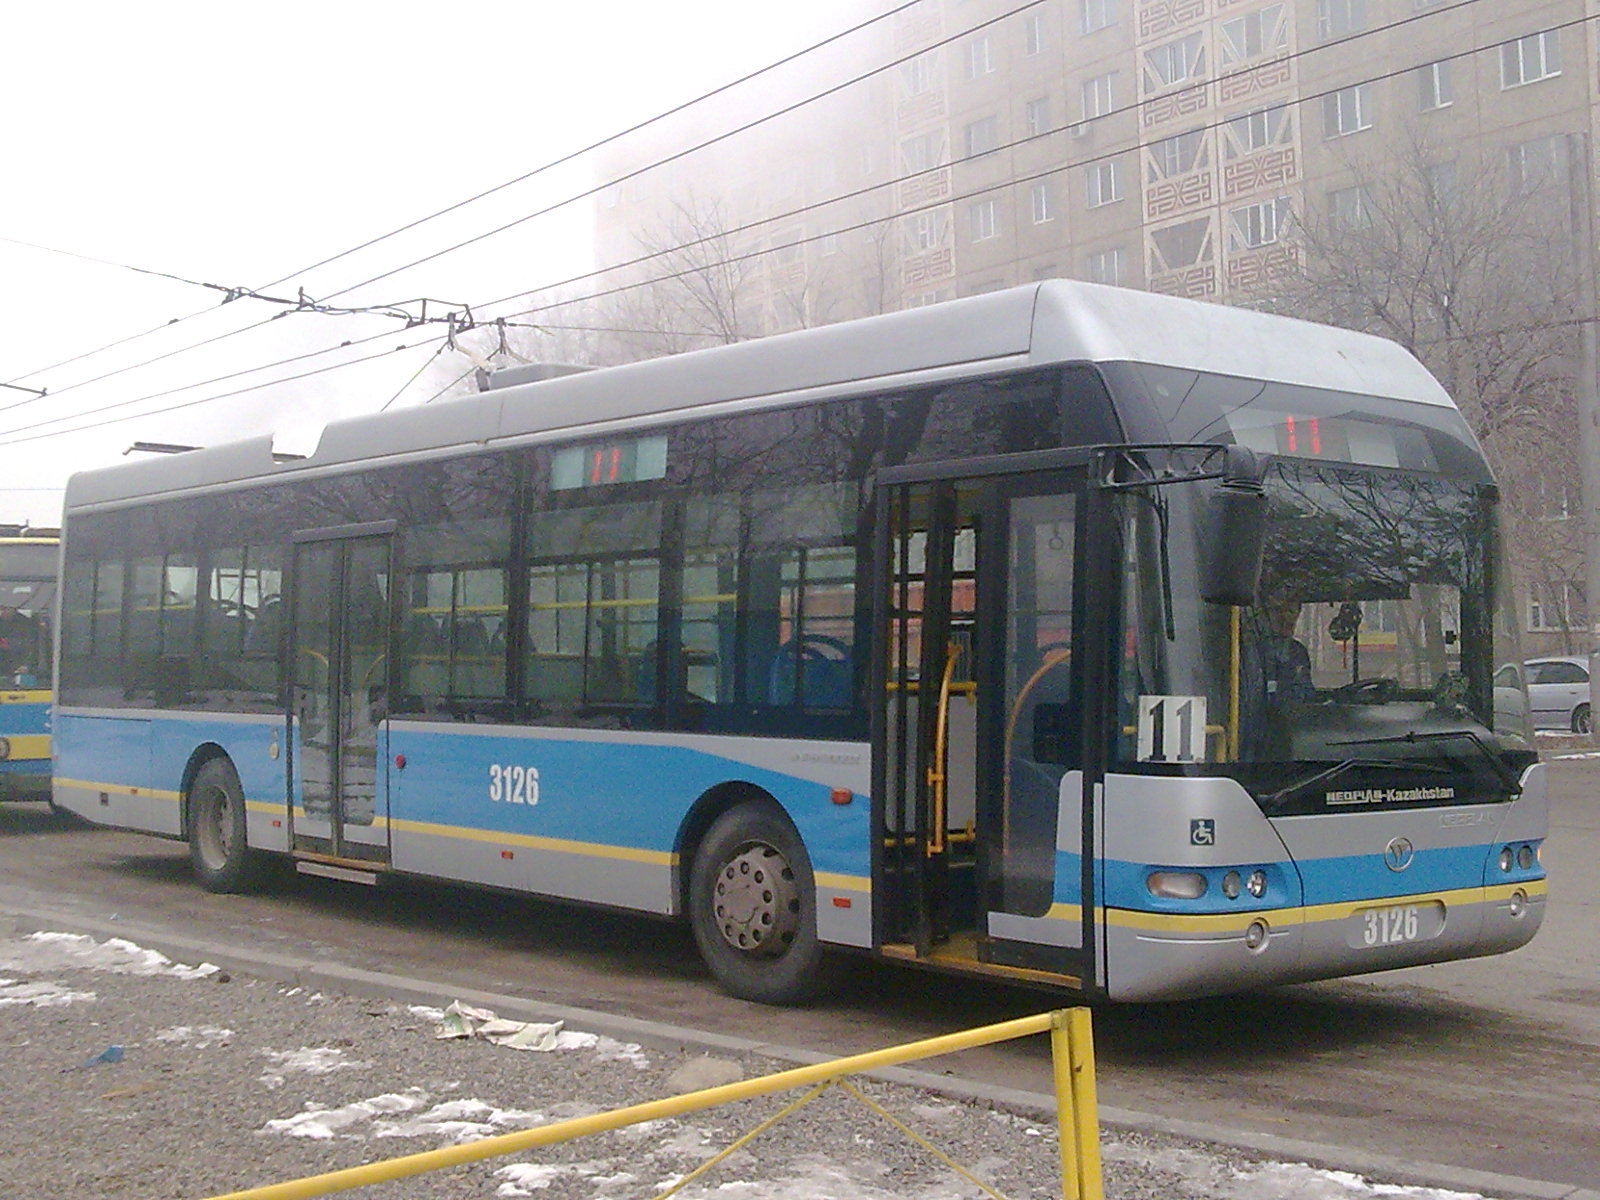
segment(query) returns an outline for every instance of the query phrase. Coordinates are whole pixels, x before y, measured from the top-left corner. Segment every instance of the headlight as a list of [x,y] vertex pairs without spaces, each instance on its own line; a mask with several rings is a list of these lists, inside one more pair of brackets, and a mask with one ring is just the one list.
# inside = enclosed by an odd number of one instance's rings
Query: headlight
[[1514,859],[1512,849],[1508,846],[1499,851],[1498,862],[1499,868],[1503,873],[1508,872],[1512,869]]
[[1256,870],[1251,873],[1246,884],[1247,889],[1253,897],[1259,898],[1263,896],[1267,888],[1267,878],[1265,872],[1261,870]]
[[1229,900],[1238,898],[1241,888],[1241,877],[1237,871],[1228,871],[1223,879],[1221,887],[1224,894]]
[[5,760],[10,758],[11,750],[11,745],[8,738],[0,737],[0,760]]
[[1197,899],[1203,896],[1207,889],[1206,876],[1197,872],[1154,871],[1147,878],[1147,888],[1153,896],[1172,899]]
[[1519,867],[1524,870],[1532,869],[1535,859],[1534,853],[1531,846],[1527,845],[1522,845],[1517,852],[1517,862]]

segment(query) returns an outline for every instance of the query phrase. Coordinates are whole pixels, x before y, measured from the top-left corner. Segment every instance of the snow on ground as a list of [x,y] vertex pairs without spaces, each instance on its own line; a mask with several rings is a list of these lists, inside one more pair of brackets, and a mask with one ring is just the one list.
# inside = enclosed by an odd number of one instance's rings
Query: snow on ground
[[220,969],[209,962],[193,967],[176,963],[156,951],[142,948],[125,939],[115,938],[100,943],[90,936],[53,932],[37,932],[18,940],[0,941],[0,969],[44,973],[60,970],[92,970],[143,976],[170,975],[185,979],[203,978],[214,974]]
[[[1414,1200],[1484,1200],[1475,1194],[1376,1183],[1351,1173],[1278,1162],[1240,1164],[1205,1147],[1132,1145],[1111,1137],[1104,1142],[1104,1161],[1153,1168],[1182,1179],[1191,1200],[1368,1200],[1379,1196]],[[437,1143],[457,1143],[540,1125],[549,1120],[543,1113],[502,1108],[475,1098],[436,1102],[421,1088],[411,1087],[335,1106],[312,1105],[301,1112],[265,1123],[263,1134],[312,1139],[424,1139]],[[118,937],[101,942],[87,936],[46,932],[0,941],[0,1002],[0,1006],[60,1007],[95,1001],[95,993],[44,977],[71,971],[203,979],[218,972],[214,965],[186,966]],[[647,1180],[610,1162],[510,1163],[497,1171],[496,1197],[535,1197],[561,1179],[581,1178],[599,1200],[659,1190],[684,1178],[678,1167],[714,1153],[703,1130],[675,1122],[654,1122],[625,1132],[648,1138],[656,1177]],[[819,1153],[789,1161],[778,1178],[690,1185],[677,1194],[689,1200],[969,1200],[974,1186],[953,1173],[947,1182],[908,1192],[883,1190],[878,1182]],[[321,1075],[370,1069],[373,1063],[348,1060],[340,1049],[326,1046],[262,1052],[270,1064],[259,1080],[266,1089],[282,1085],[288,1072]],[[648,1060],[639,1046],[583,1032],[562,1029],[548,1041],[548,1053],[586,1053],[598,1061],[626,1061],[643,1068]],[[175,1025],[157,1033],[154,1039],[199,1050],[232,1043],[238,1035],[224,1027]],[[439,1023],[446,1010],[414,1005],[407,1011],[426,1022]]]

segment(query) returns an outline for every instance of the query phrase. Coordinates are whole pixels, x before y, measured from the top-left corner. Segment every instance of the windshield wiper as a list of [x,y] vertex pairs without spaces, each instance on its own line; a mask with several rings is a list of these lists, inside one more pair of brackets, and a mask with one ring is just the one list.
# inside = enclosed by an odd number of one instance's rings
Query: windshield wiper
[[[1276,791],[1260,797],[1268,814],[1278,809],[1291,796],[1317,784],[1333,778],[1357,766],[1388,768],[1404,767],[1409,768],[1421,767],[1431,771],[1442,771],[1443,768],[1413,760],[1375,759],[1371,758],[1348,758],[1298,780]],[[1352,743],[1334,743],[1339,745],[1358,744]]]
[[1404,734],[1359,738],[1328,744],[1332,746],[1371,745],[1400,743],[1415,744],[1424,742],[1467,739],[1482,753],[1493,771],[1513,798],[1520,796],[1522,790],[1519,782],[1502,760],[1475,731],[1468,729],[1411,731]]

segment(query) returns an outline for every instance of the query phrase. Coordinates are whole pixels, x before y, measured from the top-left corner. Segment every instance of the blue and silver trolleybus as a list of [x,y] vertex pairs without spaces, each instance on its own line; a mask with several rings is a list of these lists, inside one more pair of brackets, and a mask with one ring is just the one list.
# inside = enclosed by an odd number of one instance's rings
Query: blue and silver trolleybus
[[0,799],[48,800],[51,789],[51,675],[53,652],[51,625],[54,611],[59,548],[57,530],[13,525],[0,526]]
[[608,370],[510,368],[470,399],[331,424],[309,459],[276,462],[265,438],[77,475],[67,489],[55,801],[92,821],[187,840],[199,879],[215,891],[248,887],[270,855],[353,881],[399,872],[686,919],[714,976],[735,995],[785,1003],[815,990],[825,948],[850,948],[951,970],[1054,984],[1113,999],[1184,997],[1509,951],[1532,938],[1543,916],[1546,785],[1526,723],[1526,697],[1493,686],[1497,664],[1518,658],[1499,565],[1497,493],[1481,452],[1452,401],[1412,357],[1386,341],[1261,314],[1080,283],[1053,283]]

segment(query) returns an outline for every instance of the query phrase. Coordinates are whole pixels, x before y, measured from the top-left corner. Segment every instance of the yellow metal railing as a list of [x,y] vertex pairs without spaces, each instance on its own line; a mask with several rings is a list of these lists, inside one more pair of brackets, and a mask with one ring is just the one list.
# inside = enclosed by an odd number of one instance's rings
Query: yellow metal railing
[[[304,1200],[523,1151],[801,1087],[815,1090],[741,1139],[740,1146],[832,1085],[858,1096],[858,1092],[842,1082],[843,1077],[1041,1033],[1050,1034],[1059,1136],[1063,1200],[1104,1200],[1090,1012],[1085,1008],[1054,1011],[803,1067],[696,1092],[434,1150],[218,1196],[211,1200]],[[699,1175],[733,1151],[733,1146],[695,1172]]]

